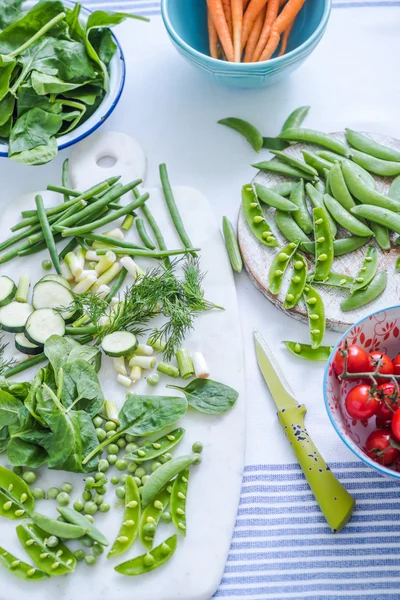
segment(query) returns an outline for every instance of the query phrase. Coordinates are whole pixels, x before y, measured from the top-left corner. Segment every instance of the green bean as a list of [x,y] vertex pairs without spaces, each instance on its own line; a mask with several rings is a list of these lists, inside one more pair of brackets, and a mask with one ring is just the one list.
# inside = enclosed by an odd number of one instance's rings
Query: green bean
[[139,236],[145,247],[150,248],[148,249],[154,250],[156,247],[154,243],[146,230],[145,225],[143,219],[139,218],[138,217],[135,221],[136,226]]
[[388,197],[399,202],[400,204],[400,175],[393,180],[390,188],[388,193]]
[[177,535],[175,534],[163,542],[157,547],[148,553],[130,560],[115,567],[115,571],[123,575],[130,576],[137,576],[153,570],[159,567],[167,562],[175,552],[177,545]]
[[138,488],[132,476],[127,476],[125,484],[125,505],[123,521],[117,537],[108,555],[108,558],[121,555],[131,547],[135,541],[139,532],[141,508],[141,500]]
[[236,234],[233,227],[227,216],[223,216],[223,233],[226,247],[229,259],[233,270],[239,273],[241,272],[243,267],[243,263],[238,243]]
[[283,183],[277,184],[271,187],[270,189],[274,192],[280,195],[285,197],[290,195],[293,189],[296,184],[296,182],[285,182]]
[[[311,203],[314,208],[321,207],[325,209],[323,194],[318,190],[311,183],[307,183],[305,187],[306,192],[309,199]],[[337,233],[337,228],[335,223],[329,213],[327,213],[329,223],[333,238],[335,238]],[[325,184],[324,189],[325,191]]]
[[400,161],[400,152],[394,149],[378,143],[373,140],[369,137],[346,127],[346,134],[347,140],[352,147],[362,152],[370,155],[376,158],[388,161]]
[[248,122],[244,120],[237,118],[226,118],[218,121],[218,124],[221,124],[231,128],[243,135],[255,151],[259,152],[263,146],[263,137],[257,128]]
[[143,512],[140,523],[140,539],[142,543],[146,548],[151,549],[153,545],[157,527],[159,523],[162,514],[167,508],[170,502],[171,494],[169,484],[167,487],[162,489],[146,507]]
[[290,242],[298,243],[300,240],[301,244],[306,243],[310,243],[309,239],[303,231],[297,224],[290,213],[285,212],[276,210],[275,215],[275,222],[277,227],[283,236]]
[[311,286],[307,285],[304,290],[303,297],[306,304],[308,315],[310,331],[311,343],[312,350],[320,347],[322,343],[325,331],[325,311],[323,302],[318,292]]
[[45,212],[42,196],[38,195],[35,198],[38,214],[39,219],[48,250],[56,272],[60,275],[62,274],[61,267],[53,235]]
[[400,162],[388,161],[373,157],[357,150],[352,150],[351,157],[354,162],[362,167],[371,173],[382,176],[395,176],[400,174]]
[[345,182],[340,164],[336,163],[331,169],[329,175],[329,182],[331,190],[331,194],[335,199],[338,202],[348,211],[356,205],[349,191]]
[[47,186],[47,190],[66,195],[72,196],[76,198],[91,199],[95,197],[96,191],[99,188],[103,188],[106,183],[108,186],[99,193],[106,193],[120,180],[121,176],[114,176],[103,181],[93,186],[84,192],[69,188],[63,184],[62,186],[58,186],[50,184]]
[[[64,187],[68,187],[69,185],[69,159],[65,159],[62,166],[62,174],[61,178],[62,186]],[[66,202],[70,199],[68,194],[64,194],[64,202]]]
[[[163,236],[161,230],[158,225],[147,204],[144,204],[141,209],[149,225],[153,232],[160,250],[163,251],[167,250],[167,246]],[[164,260],[165,266],[170,266],[171,263],[168,257]],[[137,199],[139,196],[139,191],[135,189],[132,191]]]
[[388,228],[373,222],[370,222],[369,225],[374,234],[376,243],[380,246],[381,249],[385,251],[389,251],[391,247],[390,241],[389,232]]
[[168,461],[151,474],[150,478],[146,482],[143,487],[141,495],[143,507],[147,506],[163,488],[167,485],[169,481],[179,473],[194,464],[198,464],[201,459],[199,454],[191,454],[193,455],[182,456]]
[[290,201],[283,197],[273,192],[268,188],[260,184],[255,184],[255,191],[259,200],[266,204],[275,208],[283,211],[290,212],[298,211],[298,207]]
[[8,552],[4,548],[0,547],[0,563],[11,573],[17,577],[24,580],[32,581],[36,581],[44,579],[49,576],[43,571],[24,562]]
[[341,310],[344,312],[352,311],[368,304],[374,300],[380,295],[382,294],[386,287],[387,283],[387,275],[385,271],[378,272],[366,288],[357,291],[343,300],[340,306]]
[[373,235],[373,231],[354,216],[354,211],[356,207],[350,212],[343,208],[344,207],[331,196],[325,193],[324,202],[326,207],[335,220],[337,222],[349,232],[361,237],[369,237]]
[[[177,233],[186,249],[194,247],[193,246],[190,239],[186,231],[174,197],[174,195],[169,180],[166,164],[161,164],[159,168],[160,179],[166,203]],[[195,252],[191,252],[192,256],[196,256]]]
[[119,273],[112,284],[109,294],[106,296],[105,301],[109,303],[112,299],[117,293],[121,287],[127,275],[127,270],[123,266],[121,270]]
[[[18,256],[22,257],[32,255],[47,249],[47,245],[45,241],[44,241],[32,246],[18,252]],[[61,240],[62,238],[61,234],[57,234],[52,237],[54,237],[54,241],[57,242]],[[50,265],[49,269],[51,269],[53,265],[53,263],[49,260]]]
[[[117,255],[121,255],[140,256],[159,259],[170,256],[186,255],[186,254],[194,252],[199,252],[201,248],[191,248],[175,249],[163,251],[155,250],[157,251],[134,249],[124,248],[113,248],[113,252]],[[100,249],[95,251],[99,255],[104,255],[107,253],[107,249]]]
[[277,159],[272,159],[274,160],[259,162],[261,163],[252,164],[251,166],[265,172],[270,172],[277,173],[298,179],[302,178],[312,182],[315,178],[307,174],[300,170],[295,168],[288,164]]
[[269,272],[269,287],[272,294],[277,295],[280,290],[285,272],[298,248],[299,242],[290,242],[288,245],[280,249],[273,259]]
[[372,280],[376,274],[378,265],[378,253],[376,247],[371,246],[367,248],[367,251],[361,267],[358,273],[354,279],[353,283],[350,289],[350,294],[353,294],[359,290],[365,288]]
[[[77,212],[82,209],[86,206],[86,202],[82,201],[77,198],[75,198],[63,204],[60,204],[54,207],[47,209],[43,208],[44,214],[48,217],[56,215],[62,219],[67,211],[67,209],[73,209],[70,214]],[[14,232],[29,226],[37,224],[39,221],[38,211],[35,210],[33,215],[14,225],[10,230]],[[60,217],[59,213],[62,213]]]
[[284,305],[284,309],[290,309],[297,305],[302,296],[307,279],[307,263],[303,255],[296,253],[293,258],[293,267],[290,284],[286,294]]
[[275,151],[271,150],[271,154],[279,158],[284,162],[286,162],[293,167],[298,169],[309,175],[314,178],[318,178],[318,171],[312,166],[290,155],[280,151]]
[[348,289],[350,288],[353,282],[353,277],[347,275],[334,272],[330,272],[327,278],[323,280],[318,281],[314,279],[314,274],[315,273],[311,272],[306,280],[310,283],[314,283],[320,285],[324,285]]
[[244,215],[248,225],[254,236],[263,244],[270,247],[274,247],[278,245],[276,238],[267,222],[257,197],[251,184],[242,186],[242,206]]
[[57,510],[61,515],[67,522],[81,527],[87,530],[87,534],[91,539],[100,544],[107,547],[109,543],[106,537],[83,515],[71,508],[67,507],[57,506]]
[[346,144],[324,133],[310,129],[300,128],[292,128],[286,130],[279,135],[279,138],[289,141],[296,142],[307,142],[319,145],[338,154],[348,157],[350,154],[350,150]]
[[86,241],[93,241],[102,242],[110,246],[116,246],[121,248],[125,248],[142,250],[146,250],[146,246],[139,246],[130,242],[123,240],[119,240],[106,235],[90,233],[83,234]]
[[305,197],[305,193],[304,184],[303,180],[302,180],[296,184],[293,189],[290,196],[290,201],[298,207],[298,211],[293,214],[293,218],[299,227],[303,230],[305,234],[309,234],[313,229],[313,223],[307,208]]
[[319,346],[318,348],[314,348],[310,345],[296,342],[288,341],[284,341],[282,342],[289,351],[294,355],[305,360],[314,361],[322,361],[327,362],[334,347],[328,346]]
[[330,228],[329,223],[325,209],[321,207],[313,208],[315,246],[315,279],[320,280],[326,279],[329,275],[334,258],[333,241],[333,237]]
[[288,130],[295,128],[299,128],[307,116],[311,106],[300,106],[293,111],[287,118],[282,127],[281,132],[282,133]]
[[139,464],[152,460],[168,452],[180,442],[185,432],[184,428],[178,428],[168,433],[153,441],[148,442],[126,455],[125,458]]
[[342,166],[342,170],[346,183],[351,194],[361,202],[367,205],[371,205],[391,210],[396,212],[400,211],[400,202],[390,198],[371,189],[366,186],[363,181],[354,169],[353,165],[349,161],[345,161]]
[[34,508],[35,501],[31,491],[26,482],[13,472],[0,465],[0,515],[12,520],[24,518],[31,514]]
[[20,542],[29,556],[40,569],[49,575],[54,576],[60,576],[74,571],[76,566],[76,559],[72,552],[64,545],[59,543],[55,549],[50,547],[45,543],[48,538],[47,533],[34,524],[27,523],[23,523],[16,528],[17,535]]
[[263,137],[263,147],[264,149],[273,150],[283,150],[289,146],[289,142],[285,142],[285,141],[275,137]]
[[189,474],[189,470],[185,470],[178,474],[173,483],[170,502],[170,506],[172,521],[179,531],[184,535],[186,535],[187,524],[186,515],[186,509],[187,497]]
[[57,519],[53,519],[35,512],[30,516],[35,524],[47,533],[63,539],[78,539],[82,537],[87,533],[88,529],[80,526],[58,521]]
[[320,176],[324,176],[324,171],[325,169],[329,171],[332,165],[329,161],[326,161],[314,153],[302,149],[302,153],[305,163],[314,168]]
[[357,217],[362,217],[379,224],[384,226],[397,233],[400,233],[400,215],[395,213],[390,210],[385,209],[377,206],[367,205],[359,205],[354,207],[351,212]]

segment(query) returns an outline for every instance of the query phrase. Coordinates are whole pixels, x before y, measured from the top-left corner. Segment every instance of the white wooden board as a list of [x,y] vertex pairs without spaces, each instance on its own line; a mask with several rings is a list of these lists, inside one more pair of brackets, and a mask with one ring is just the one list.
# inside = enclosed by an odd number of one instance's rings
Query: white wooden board
[[[379,255],[379,270],[386,270],[388,274],[388,283],[384,293],[373,302],[356,310],[346,313],[341,311],[340,304],[349,292],[334,287],[319,285],[318,290],[323,300],[326,314],[326,324],[329,329],[340,332],[345,331],[355,323],[372,312],[389,306],[398,305],[400,296],[400,275],[395,270],[396,260],[400,254],[400,247],[393,244],[389,252],[384,252],[373,242],[369,242],[378,247]],[[308,318],[305,304],[301,301],[297,306],[289,310],[284,310],[283,305],[289,282],[289,271],[285,277],[280,293],[276,296],[270,293],[268,283],[268,276],[271,263],[279,248],[269,248],[260,243],[253,235],[246,221],[242,209],[239,214],[238,225],[238,239],[245,266],[250,278],[259,290],[276,306],[294,318],[306,322]],[[332,271],[354,277],[359,270],[368,244],[354,252],[335,258]],[[268,188],[290,179],[284,176],[260,171],[254,179],[254,183],[260,183]],[[269,208],[261,202],[267,221],[271,226],[278,240],[280,247],[288,243],[275,226],[274,217],[275,209]],[[314,151],[322,148],[309,144],[296,144],[287,148],[284,152],[302,160],[301,150],[306,149]],[[368,134],[378,142],[400,149],[400,141],[390,137],[376,134]],[[375,177],[378,192],[387,193],[393,178]],[[344,237],[349,234],[338,228],[338,237]],[[342,133],[338,133],[334,136],[344,141],[346,136]],[[397,234],[392,234],[392,242],[397,238]]]
[[[46,600],[56,597],[60,600],[74,600],[84,593],[85,600],[205,600],[211,597],[219,585],[228,553],[239,500],[244,459],[245,425],[245,395],[242,339],[233,277],[220,232],[214,219],[210,205],[201,193],[191,188],[177,187],[173,189],[186,227],[195,245],[202,248],[201,267],[207,273],[204,283],[207,298],[225,307],[225,311],[215,311],[199,316],[195,330],[185,341],[190,350],[201,350],[209,362],[212,377],[237,389],[241,396],[231,412],[219,417],[207,416],[190,410],[182,422],[187,431],[176,453],[181,454],[189,452],[193,442],[200,440],[204,443],[203,463],[192,471],[188,496],[188,529],[186,538],[181,537],[176,553],[166,565],[150,574],[135,578],[124,577],[114,572],[113,566],[145,552],[139,541],[127,554],[109,561],[104,554],[93,569],[80,563],[73,575],[35,583],[18,580],[1,567],[0,576],[5,595],[0,592],[0,599],[18,600],[25,596],[31,600]],[[160,189],[151,189],[149,205],[162,229],[169,247],[180,248],[181,244],[174,230]],[[0,274],[6,274],[16,280],[20,274],[28,272],[34,282],[44,274],[40,265],[47,252],[43,252],[34,256],[17,259],[0,267]],[[83,491],[84,476],[51,471],[44,467],[39,470],[37,485],[45,489],[70,480],[74,485],[73,500]],[[115,488],[110,483],[106,500],[113,506],[109,514],[97,514],[96,521],[112,542],[122,521],[122,509],[116,509]],[[114,400],[122,407],[127,390],[117,384],[111,361],[104,356],[100,378],[106,398]],[[21,210],[32,208],[32,195],[10,203],[2,215],[0,223],[2,240],[8,236],[9,227],[18,220]],[[1,519],[1,545],[22,558],[27,558],[16,537],[15,530],[16,522]],[[142,380],[131,391],[137,393],[174,395],[174,391],[165,389],[168,378],[164,376],[155,391]],[[55,501],[38,501],[37,510],[53,516],[57,515]],[[171,535],[172,527],[163,524],[158,531],[156,544]],[[18,376],[18,380],[30,380],[36,372],[35,368]],[[50,205],[57,201],[57,196],[45,194],[45,204]],[[3,189],[9,187],[5,168],[2,179]],[[153,262],[138,259],[138,263],[144,268]],[[138,241],[135,229],[128,237]],[[130,179],[127,170],[123,175],[123,183]],[[74,182],[79,189],[81,182],[78,176]],[[0,461],[6,465],[6,457],[0,456]],[[13,341],[12,335],[6,334],[7,340]],[[70,543],[71,549],[79,546],[75,543]],[[48,183],[44,178],[43,187]]]

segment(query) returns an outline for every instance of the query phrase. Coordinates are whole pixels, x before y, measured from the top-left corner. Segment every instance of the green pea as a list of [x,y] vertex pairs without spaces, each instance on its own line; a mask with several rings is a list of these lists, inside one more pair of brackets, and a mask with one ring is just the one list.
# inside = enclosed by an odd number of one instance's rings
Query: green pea
[[56,499],[58,503],[62,506],[67,506],[70,502],[70,496],[68,493],[64,492],[60,492],[57,496]]
[[69,494],[72,492],[73,488],[73,487],[70,483],[66,482],[61,485],[61,491],[65,492]]
[[86,501],[84,508],[84,512],[90,515],[93,515],[98,511],[96,503],[92,501],[88,501],[87,503]]
[[119,449],[118,445],[112,443],[107,446],[106,450],[108,454],[118,454],[119,450]]
[[53,535],[48,538],[47,539],[46,546],[48,546],[50,548],[54,548],[58,546],[60,542],[59,543],[59,539],[55,536],[54,537]]
[[86,489],[91,489],[95,484],[96,483],[94,477],[90,477],[92,476],[88,477],[87,477],[85,481],[85,485]]
[[139,478],[142,478],[145,474],[146,476],[146,470],[144,468],[140,467],[138,467],[135,472],[135,476]]
[[115,435],[115,431],[113,430],[109,431],[107,431],[106,436],[106,438],[113,438]]
[[105,495],[107,491],[107,487],[104,485],[103,485],[98,488],[97,489],[97,493],[103,495]]
[[128,475],[127,474],[123,474],[120,478],[120,481],[121,485],[125,485]]
[[112,485],[118,485],[119,481],[119,477],[113,476],[110,481]]
[[129,443],[134,443],[136,439],[136,437],[129,434],[127,434],[126,433],[125,438],[128,444]]
[[105,503],[102,503],[99,507],[99,511],[103,513],[109,512],[110,508],[110,505]]
[[77,499],[74,503],[73,506],[74,510],[75,510],[78,512],[83,512],[84,508],[84,503],[81,499]]
[[14,466],[12,470],[16,475],[21,476],[23,472],[23,468],[20,466]]
[[81,549],[79,549],[74,552],[74,555],[77,561],[81,561],[83,560],[85,555],[83,550]]
[[140,489],[141,485],[141,483],[142,483],[140,478],[136,476],[133,477],[133,478],[135,482],[139,489]]
[[203,444],[200,442],[195,442],[192,446],[192,450],[194,453],[198,453],[198,454],[202,453],[203,449]]
[[114,431],[117,429],[117,425],[115,422],[111,421],[107,421],[105,424],[105,430],[109,432],[110,431]]
[[[281,251],[275,256],[271,264],[269,272],[269,285],[271,293],[275,295],[279,293],[282,283],[284,274],[286,270],[289,265],[292,258],[296,251],[299,244],[290,243]],[[286,258],[282,259],[283,255]]]
[[172,455],[169,453],[165,453],[159,457],[159,459],[162,463],[163,464],[171,460],[172,459]]
[[37,476],[35,472],[31,471],[25,471],[22,475],[22,479],[28,484],[30,485],[36,482]]
[[99,471],[94,476],[96,482],[107,482],[107,480],[104,474],[105,473],[103,473]]
[[118,455],[116,454],[109,454],[108,457],[108,461],[110,465],[115,465],[118,459]]
[[134,473],[135,472],[137,468],[137,464],[134,462],[130,462],[132,463],[128,463],[127,469],[130,474]]
[[134,443],[130,442],[131,443],[128,443],[125,449],[126,453],[128,454],[132,452],[133,452],[138,449],[138,445]]
[[158,468],[162,466],[162,463],[158,461],[155,461],[151,463],[150,468],[151,472],[153,472],[157,470]]
[[126,498],[125,497],[125,487],[121,486],[120,486],[116,488],[115,493],[117,497],[117,498],[122,499]]
[[55,500],[60,492],[61,491],[57,488],[53,487],[51,488],[49,488],[47,492],[47,498],[50,499]]
[[99,428],[102,427],[103,423],[103,421],[102,417],[98,416],[95,416],[93,420],[93,424],[95,428]]
[[125,460],[121,459],[120,459],[116,461],[115,466],[117,470],[122,471],[126,469],[127,467],[127,463]]
[[40,500],[45,498],[45,492],[43,489],[39,488],[34,488],[32,491],[32,493],[34,497],[36,500]]
[[93,546],[92,551],[94,555],[95,556],[99,556],[104,553],[104,548],[101,544],[95,543]]
[[84,559],[87,565],[90,566],[94,566],[96,563],[96,557],[92,555],[86,555]]
[[100,443],[104,441],[107,437],[107,435],[105,431],[103,429],[97,428],[95,431],[97,438]]
[[41,265],[44,270],[47,271],[51,270],[51,269],[53,265],[52,261],[48,259],[46,259],[42,261]]
[[90,536],[86,535],[81,538],[81,544],[82,542],[83,546],[88,547],[88,548],[93,546],[94,545],[94,541]]
[[108,460],[104,459],[100,459],[98,465],[98,470],[103,473],[104,473],[109,469],[110,465]]
[[169,511],[166,511],[162,513],[160,518],[163,522],[168,523],[170,523],[172,519],[171,514]]
[[82,495],[83,500],[86,502],[91,500],[92,496],[91,492],[89,490],[85,489]]
[[99,506],[102,504],[103,504],[104,498],[104,496],[100,494],[96,494],[93,499],[96,505]]
[[117,442],[117,446],[121,449],[125,448],[127,444],[124,438],[119,438]]

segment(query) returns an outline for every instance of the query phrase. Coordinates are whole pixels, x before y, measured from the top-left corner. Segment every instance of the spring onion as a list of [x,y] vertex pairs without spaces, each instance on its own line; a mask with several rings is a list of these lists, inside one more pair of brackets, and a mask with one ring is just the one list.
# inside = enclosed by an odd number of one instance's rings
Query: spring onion
[[178,365],[180,376],[184,379],[191,378],[194,374],[194,368],[192,360],[189,353],[188,349],[184,348],[180,348],[176,353],[176,358]]
[[201,352],[192,352],[192,360],[195,374],[197,378],[205,379],[209,377],[209,371],[207,363],[204,356]]
[[129,362],[129,366],[132,367],[137,366],[143,369],[153,369],[156,363],[156,359],[154,357],[148,356],[139,356],[133,355]]

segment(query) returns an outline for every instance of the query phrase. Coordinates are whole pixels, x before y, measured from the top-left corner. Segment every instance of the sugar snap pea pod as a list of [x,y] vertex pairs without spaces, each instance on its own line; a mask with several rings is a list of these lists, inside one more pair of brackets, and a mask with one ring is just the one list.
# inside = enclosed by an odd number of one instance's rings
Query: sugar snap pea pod
[[298,211],[298,206],[294,204],[289,200],[284,197],[279,195],[272,191],[267,187],[260,184],[255,184],[255,191],[259,200],[268,205],[280,210],[287,212],[291,212]]
[[340,164],[344,159],[345,161],[345,157],[334,152],[327,150],[318,150],[314,153],[321,158],[330,162],[333,163],[339,162]]
[[130,576],[137,576],[148,572],[154,570],[167,562],[171,558],[175,551],[177,546],[177,535],[175,534],[160,544],[150,552],[130,560],[115,567],[115,571],[123,575]]
[[282,284],[284,274],[298,248],[299,242],[290,242],[287,246],[283,247],[275,256],[271,264],[269,272],[269,287],[272,294],[276,295],[278,294]]
[[[352,252],[360,248],[369,242],[370,238],[353,236],[334,240],[333,246],[334,248],[334,256],[341,256]],[[315,242],[301,242],[301,249],[309,254],[315,254]]]
[[323,302],[318,292],[314,288],[309,285],[306,285],[303,296],[307,309],[310,329],[311,345],[312,349],[316,349],[320,347],[322,343],[325,331],[325,311]]
[[309,234],[313,229],[313,223],[306,204],[304,184],[303,180],[302,180],[296,184],[291,193],[290,197],[290,201],[298,207],[298,211],[294,212],[293,217],[298,226],[303,230],[305,234]]
[[362,203],[367,205],[371,205],[391,210],[395,212],[400,211],[400,202],[394,199],[392,199],[374,190],[367,187],[360,176],[358,174],[353,165],[350,161],[344,161],[342,165],[342,170],[345,181],[351,194]]
[[3,466],[0,466],[0,516],[13,520],[27,517],[33,512],[35,501],[29,486],[17,475]]
[[48,577],[47,573],[39,569],[28,564],[17,558],[5,550],[4,548],[0,547],[0,563],[10,572],[17,577],[24,580],[32,581],[36,581],[44,579]]
[[[321,207],[325,208],[323,196],[322,191],[317,190],[311,183],[307,183],[305,187],[307,195],[311,203],[314,208]],[[327,213],[328,219],[333,238],[335,238],[337,233],[337,227],[334,221],[329,213]],[[325,183],[323,188],[325,191]]]
[[375,300],[378,296],[382,294],[386,287],[387,283],[387,275],[385,271],[378,272],[366,288],[357,291],[342,301],[340,307],[343,312],[351,311],[366,305]]
[[303,149],[302,153],[304,160],[308,165],[313,167],[317,172],[320,176],[324,176],[324,171],[325,169],[329,171],[333,164],[323,159],[314,153],[304,150]]
[[324,169],[323,172],[323,176],[326,182],[326,193],[330,195],[332,195],[330,183],[329,178],[329,171],[326,169]]
[[348,189],[342,173],[341,167],[339,163],[336,163],[331,169],[329,173],[329,183],[331,191],[331,194],[335,199],[338,202],[348,211],[356,205]]
[[20,542],[30,557],[40,569],[49,575],[54,576],[59,576],[73,572],[76,566],[76,559],[73,553],[63,544],[58,544],[56,548],[51,548],[46,545],[48,534],[36,525],[31,523],[24,522],[16,528],[17,535]]
[[312,166],[292,156],[281,151],[275,150],[271,150],[271,154],[279,158],[284,162],[286,162],[290,165],[306,173],[314,178],[318,177],[318,171]]
[[233,270],[239,273],[242,271],[243,263],[238,243],[236,234],[232,224],[228,218],[229,217],[223,216],[223,232],[225,244],[230,262]]
[[314,282],[316,284],[320,285],[324,285],[346,289],[350,289],[353,282],[353,278],[347,275],[334,272],[330,272],[327,278],[323,280],[319,281],[314,280],[314,273],[310,272],[308,276],[307,281],[310,283]]
[[320,280],[326,279],[329,275],[334,258],[333,239],[326,211],[323,207],[318,207],[313,209],[315,248],[315,279]]
[[187,524],[186,521],[186,508],[188,487],[189,475],[189,470],[185,470],[178,474],[173,483],[170,502],[170,505],[172,520],[174,524],[180,532],[186,535]]
[[346,128],[346,138],[350,145],[357,150],[370,155],[376,158],[388,161],[400,161],[400,152],[394,149],[376,142],[368,136],[348,128]]
[[296,182],[286,182],[278,184],[277,184],[271,187],[270,189],[276,193],[282,196],[289,196],[293,189],[296,184]]
[[376,247],[371,246],[367,248],[367,251],[361,267],[358,273],[354,279],[353,283],[350,289],[350,294],[353,294],[358,291],[366,287],[372,280],[375,276],[377,271],[378,263],[378,253]]
[[245,137],[250,144],[256,152],[259,152],[263,146],[263,137],[257,128],[248,122],[244,120],[237,118],[226,118],[218,121],[218,123],[224,125],[233,129]]
[[319,193],[319,194],[323,196],[323,195],[326,191],[326,185],[323,179],[320,179],[314,183],[315,190],[316,189]]
[[284,306],[285,309],[290,309],[297,305],[302,296],[307,278],[307,263],[303,255],[296,253],[293,258],[293,269],[290,283],[286,295]]
[[73,509],[68,507],[58,506],[57,509],[63,518],[68,522],[81,527],[87,530],[87,535],[93,539],[96,542],[104,546],[108,546],[109,542],[102,532],[101,532],[83,515]]
[[371,221],[369,225],[374,234],[376,243],[380,246],[381,249],[385,251],[389,251],[391,247],[390,239],[389,235],[389,231],[387,227],[380,225]]
[[388,161],[377,158],[364,153],[357,150],[352,150],[351,157],[354,162],[362,167],[371,173],[382,176],[395,176],[400,174],[400,162]]
[[170,452],[181,440],[185,432],[184,428],[177,428],[169,433],[151,442],[148,442],[125,456],[126,459],[131,460],[138,464],[154,459],[166,453]]
[[242,205],[245,218],[249,227],[256,238],[263,244],[270,247],[278,246],[277,240],[265,218],[261,207],[255,192],[251,184],[249,184],[242,187]]
[[263,148],[270,150],[283,150],[288,147],[290,143],[275,137],[263,137]]
[[289,351],[294,355],[305,360],[314,361],[321,361],[326,362],[329,358],[333,347],[329,346],[321,346],[317,348],[312,348],[312,346],[307,344],[289,341],[284,341],[282,342]]
[[[353,168],[361,178],[366,186],[371,189],[376,190],[376,183],[374,178],[371,174],[356,163],[352,162],[351,164]],[[322,158],[329,161],[333,163],[338,162],[341,164],[348,159],[344,157],[329,151],[317,151],[316,154]]]
[[175,458],[165,463],[150,475],[150,476],[143,486],[141,495],[143,507],[147,506],[172,478],[176,476],[180,472],[188,468],[194,464],[198,464],[201,460],[199,453]]
[[139,531],[140,539],[145,547],[149,549],[153,547],[154,540],[157,528],[162,514],[169,504],[171,497],[171,492],[167,488],[171,489],[171,485],[169,485],[160,491],[155,497],[152,502],[147,505],[142,514]]
[[290,242],[298,243],[299,239],[301,243],[310,243],[309,239],[303,231],[297,224],[294,220],[291,214],[286,212],[277,210],[275,213],[275,222],[277,227],[283,236]]
[[132,546],[136,539],[139,531],[141,508],[141,500],[137,485],[132,476],[128,476],[125,483],[125,505],[123,522],[116,539],[108,555],[108,558],[120,555],[127,551]]
[[326,207],[337,223],[338,223],[348,231],[353,234],[362,237],[369,237],[373,236],[373,232],[368,226],[364,224],[353,215],[353,208],[351,213],[348,211],[331,196],[328,194],[324,194],[324,202]]
[[400,202],[400,175],[393,180],[393,181],[389,190],[388,195],[391,199],[398,200],[396,201]]
[[287,130],[294,128],[299,128],[302,124],[306,117],[310,109],[310,106],[302,106],[297,108],[288,116],[281,129],[281,133]]
[[282,139],[290,141],[307,142],[319,145],[340,155],[348,157],[350,153],[349,147],[344,143],[325,133],[310,129],[302,128],[293,128],[283,131],[278,137]]
[[49,534],[64,539],[79,539],[88,533],[88,526],[84,527],[64,522],[58,521],[57,519],[53,519],[35,512],[33,512],[31,516],[33,522],[44,531]]
[[312,181],[316,178],[309,175],[303,171],[292,166],[278,159],[272,159],[274,160],[259,162],[261,163],[252,164],[253,167],[266,172],[270,172],[277,173],[298,179],[302,178]]
[[384,226],[393,231],[400,234],[400,215],[395,213],[392,211],[377,206],[367,205],[359,205],[353,208],[351,212],[357,217],[362,217]]
[[400,257],[398,257],[395,264],[395,269],[398,270],[400,269]]

